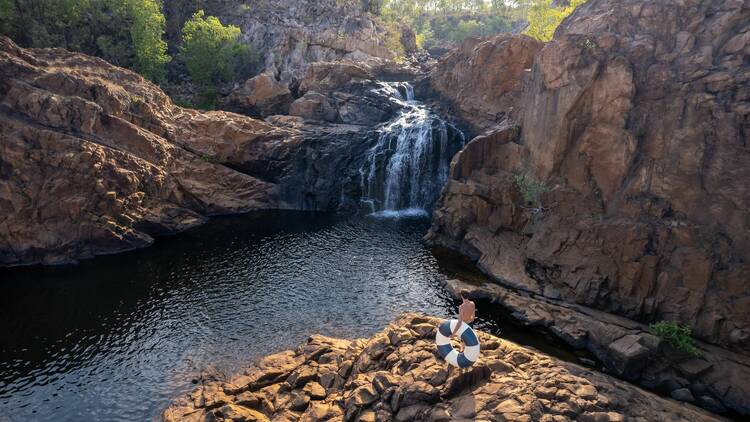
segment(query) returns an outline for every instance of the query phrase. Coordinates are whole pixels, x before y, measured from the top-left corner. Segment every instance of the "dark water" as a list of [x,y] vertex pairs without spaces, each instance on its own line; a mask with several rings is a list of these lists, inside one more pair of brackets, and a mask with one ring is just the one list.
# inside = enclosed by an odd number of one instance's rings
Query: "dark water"
[[[334,216],[285,212],[220,218],[203,227],[173,237],[160,239],[154,247],[121,255],[102,257],[75,266],[52,268],[20,268],[0,272],[0,322],[0,421],[32,420],[47,421],[137,421],[153,419],[177,394],[191,388],[191,379],[209,364],[230,373],[262,355],[297,345],[313,333],[342,337],[369,337],[403,311],[419,311],[448,317],[457,309],[438,281],[462,265],[440,261],[420,243],[429,223],[423,219],[338,218]],[[477,327],[497,333],[502,325],[502,335],[543,349],[549,346],[536,335],[512,328],[488,305],[479,303]]]

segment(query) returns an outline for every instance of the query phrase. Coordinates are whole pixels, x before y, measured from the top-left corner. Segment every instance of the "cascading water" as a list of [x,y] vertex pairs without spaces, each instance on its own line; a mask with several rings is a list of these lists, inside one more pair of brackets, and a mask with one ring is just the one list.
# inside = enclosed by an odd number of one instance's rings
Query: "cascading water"
[[463,133],[456,127],[442,119],[424,104],[414,100],[413,86],[404,82],[382,83],[381,88],[399,102],[402,107],[398,115],[380,128],[377,142],[369,151],[364,164],[360,171],[363,196],[361,200],[366,212],[388,214],[395,212],[427,214],[433,207],[448,176],[451,157],[462,148],[465,141]]

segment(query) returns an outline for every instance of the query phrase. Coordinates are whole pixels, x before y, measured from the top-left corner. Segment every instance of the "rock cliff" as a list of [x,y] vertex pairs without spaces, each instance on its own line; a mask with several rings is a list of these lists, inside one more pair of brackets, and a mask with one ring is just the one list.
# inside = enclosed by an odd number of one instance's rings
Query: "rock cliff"
[[274,75],[281,83],[295,85],[304,74],[310,63],[320,61],[333,61],[345,59],[363,62],[378,62],[382,59],[393,59],[396,55],[385,46],[385,29],[381,27],[368,15],[362,12],[358,2],[344,2],[333,0],[283,0],[279,2],[255,2],[248,9],[234,3],[229,4],[234,10],[226,9],[221,15],[240,27],[246,42],[260,48],[260,52],[265,59],[265,72]]
[[350,340],[335,339],[315,335],[294,351],[285,351],[265,357],[252,366],[227,380],[203,378],[197,389],[175,400],[162,416],[164,421],[244,420],[249,421],[432,421],[465,420],[521,421],[712,421],[718,419],[696,408],[656,396],[613,378],[541,354],[479,331],[482,353],[479,362],[464,371],[451,368],[437,356],[434,341],[435,330],[440,320],[415,314],[405,314],[381,332],[368,339]]
[[[746,355],[750,349],[750,290],[747,283],[750,258],[750,151],[747,146],[750,129],[750,4],[743,1],[694,0],[669,2],[590,0],[561,24],[553,40],[538,53],[523,83],[523,97],[518,100],[517,120],[475,139],[454,159],[452,173],[427,239],[433,244],[449,247],[475,259],[482,270],[503,284],[549,298],[578,303],[642,321],[676,320],[690,326],[699,338]],[[521,174],[538,185],[518,183]],[[487,105],[484,112],[507,112]],[[502,66],[481,72],[503,72]],[[493,42],[508,43],[503,37]]]
[[206,216],[262,209],[355,210],[361,191],[360,168],[372,143],[377,140],[376,126],[392,117],[403,105],[395,87],[376,81],[374,72],[388,72],[390,68],[339,62],[311,63],[298,83],[296,101],[286,86],[263,73],[248,83],[247,107],[275,108],[292,115],[273,115],[265,121],[224,111],[201,112],[176,106],[159,88],[134,73],[108,64],[103,60],[58,49],[21,49],[6,38],[0,40],[0,185],[0,266],[37,263],[56,264],[151,245],[154,235],[177,232],[204,222]]
[[[229,108],[264,116],[287,113],[291,103],[297,96],[297,89],[311,64],[317,62],[337,62],[342,61],[367,66],[394,65],[395,53],[386,47],[387,31],[370,15],[362,11],[360,2],[328,0],[284,0],[273,2],[254,2],[247,4],[214,0],[205,0],[199,3],[208,14],[219,16],[223,23],[237,25],[242,31],[241,41],[247,44],[259,53],[261,60],[259,67],[261,74],[234,88],[225,104]],[[187,17],[183,8],[191,10],[199,6],[190,1],[167,7],[167,13],[176,31]]]
[[541,42],[524,35],[499,34],[492,36],[466,39],[460,45],[443,56],[435,65],[428,77],[430,86],[436,93],[453,104],[459,116],[469,124],[475,133],[479,133],[500,123],[509,121],[514,118],[522,95],[522,78],[526,70],[531,68],[535,56],[543,46]]
[[292,129],[280,129],[262,121],[226,112],[200,112],[175,106],[161,90],[134,73],[111,65],[102,60],[57,49],[23,50],[6,38],[0,38],[0,219],[0,265],[37,263],[58,263],[149,245],[153,235],[176,232],[203,222],[206,215],[242,212],[255,209],[299,207],[280,196],[280,183],[291,171],[293,152],[303,150],[304,139]]
[[515,289],[503,286],[489,280],[477,283],[454,279],[444,281],[445,288],[458,301],[461,296],[487,302],[509,314],[521,325],[542,329],[555,335],[573,348],[588,351],[598,362],[588,361],[588,365],[600,367],[603,371],[678,400],[696,404],[715,413],[726,414],[728,410],[737,414],[750,414],[750,357],[698,341],[694,343],[699,355],[693,355],[676,349],[670,343],[655,335],[644,325],[629,319],[583,306],[534,294],[522,293]]

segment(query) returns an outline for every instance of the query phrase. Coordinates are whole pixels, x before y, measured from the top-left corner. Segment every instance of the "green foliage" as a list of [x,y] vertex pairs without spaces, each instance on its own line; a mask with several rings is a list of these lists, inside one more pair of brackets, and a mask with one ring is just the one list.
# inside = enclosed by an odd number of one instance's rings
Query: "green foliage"
[[555,7],[552,4],[553,0],[533,0],[528,11],[527,18],[529,25],[524,33],[532,37],[545,42],[549,41],[553,38],[555,30],[563,20],[568,16],[580,5],[588,0],[570,0],[569,6]]
[[[501,0],[363,0],[363,9],[379,16],[382,22],[387,28],[391,25],[409,25],[417,36],[417,45],[426,47],[442,41],[460,42],[467,37],[486,35],[510,31],[513,21],[525,17],[525,13],[520,13],[520,3],[527,0],[521,0],[518,4]],[[389,48],[391,43],[387,41]]]
[[216,110],[218,103],[218,92],[214,86],[206,86],[200,96],[197,104],[195,104],[195,108],[203,110]]
[[161,5],[155,0],[127,0],[128,14],[134,19],[130,29],[135,55],[135,67],[137,71],[147,78],[157,82],[163,82],[165,78],[165,65],[172,60],[167,53],[167,45],[163,38],[165,30],[165,18],[161,10]]
[[385,47],[394,52],[400,56],[405,52],[403,44],[401,42],[401,31],[400,26],[397,22],[393,21],[383,21],[382,24],[386,30],[384,42]]
[[9,36],[24,46],[35,47],[52,47],[56,46],[71,47],[77,47],[85,43],[87,32],[91,29],[84,27],[83,33],[78,29],[87,22],[84,11],[92,7],[92,3],[100,3],[94,0],[34,0],[16,1],[0,0],[0,28],[4,34]]
[[448,38],[454,41],[459,42],[468,37],[480,33],[480,23],[475,20],[461,20],[458,24],[455,31],[453,31],[449,34]]
[[382,14],[382,10],[385,2],[385,0],[362,0],[362,9],[364,12],[368,12],[378,16]]
[[191,102],[192,101],[175,98],[174,100],[173,98],[173,103],[178,106],[185,108],[195,108],[195,105]]
[[131,65],[133,52],[130,44],[109,35],[102,35],[97,37],[95,42],[98,50],[98,56],[113,64],[124,67],[127,67]]
[[418,49],[422,49],[424,47],[424,43],[427,38],[431,35],[431,32],[421,32],[423,33],[419,33],[415,34],[415,38],[416,44]]
[[668,342],[676,349],[684,352],[692,356],[698,356],[701,354],[694,345],[691,329],[674,321],[661,321],[649,326],[651,331]]
[[10,32],[12,29],[13,24],[15,20],[15,9],[14,0],[0,0],[0,33],[6,34]]
[[181,56],[191,77],[194,81],[207,87],[219,83],[228,81],[245,72],[254,66],[258,58],[257,53],[247,46],[238,41],[241,32],[239,28],[233,25],[225,26],[214,16],[205,16],[203,10],[199,10],[184,24],[182,32],[182,44],[180,48]]
[[537,207],[541,207],[541,194],[542,194],[550,189],[542,182],[537,180],[532,176],[524,174],[519,174],[514,177],[516,186],[523,196],[525,203]]
[[164,78],[164,66],[170,59],[167,53],[167,46],[163,39],[165,23],[160,0],[28,0],[22,1],[0,0],[0,30],[21,45],[27,47],[59,47],[101,57],[116,65],[133,68],[152,80],[159,81]]

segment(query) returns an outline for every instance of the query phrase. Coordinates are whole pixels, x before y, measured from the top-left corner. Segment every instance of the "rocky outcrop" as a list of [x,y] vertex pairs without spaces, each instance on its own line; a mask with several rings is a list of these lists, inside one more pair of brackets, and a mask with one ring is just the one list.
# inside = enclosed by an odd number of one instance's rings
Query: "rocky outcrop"
[[275,125],[297,131],[305,140],[304,144],[291,149],[283,161],[293,164],[279,181],[281,195],[300,209],[313,210],[354,212],[358,210],[358,200],[361,196],[361,176],[359,171],[369,149],[376,138],[376,134],[371,127],[351,124],[335,124],[319,121],[308,121],[298,116],[273,116],[268,119]]
[[[271,75],[264,73],[247,80],[243,85],[233,91],[224,102],[227,108],[248,114],[264,116],[283,114],[289,114],[313,119],[323,117],[332,122],[336,120],[337,115],[331,115],[330,104],[318,97],[322,93],[344,92],[356,82],[366,83],[372,81],[374,77],[369,66],[361,66],[349,61],[337,61],[333,62],[315,62],[308,65],[306,71],[298,78],[296,91],[297,100],[292,94],[287,85],[278,81]],[[304,99],[307,93],[313,94]],[[313,113],[313,109],[319,111]],[[317,105],[313,106],[314,101]]]
[[175,232],[202,223],[207,215],[242,212],[255,209],[296,207],[280,196],[279,182],[293,164],[286,158],[305,141],[291,130],[276,128],[264,122],[226,112],[200,112],[175,106],[158,88],[134,73],[108,64],[102,60],[57,49],[23,50],[6,38],[0,38],[0,227],[0,265],[70,262],[77,259],[150,245],[153,235]]
[[[646,326],[628,319],[579,305],[534,294],[522,293],[489,281],[479,283],[450,279],[445,281],[445,287],[454,298],[460,299],[460,295],[480,301],[488,301],[504,310],[524,326],[540,328],[554,334],[573,348],[590,352],[600,363],[603,369],[621,378],[633,381],[647,388],[682,401],[693,403],[717,413],[724,413],[728,410],[741,414],[750,414],[750,357],[739,354],[701,342],[695,343],[700,356],[695,356],[676,349],[669,343],[651,333]],[[589,362],[592,366],[596,366],[596,362]]]
[[[368,66],[392,65],[396,55],[385,46],[387,31],[368,14],[362,11],[360,2],[344,2],[333,0],[284,0],[272,2],[255,2],[251,5],[209,0],[199,3],[207,14],[219,16],[223,23],[237,25],[242,31],[241,40],[259,53],[262,60],[258,70],[264,75],[262,80],[251,79],[235,88],[227,99],[227,107],[236,108],[265,116],[286,113],[291,102],[284,90],[294,93],[312,63],[346,61]],[[198,6],[193,2],[167,7],[168,19],[176,26],[188,17],[182,9],[193,9]],[[253,88],[261,91],[256,94]]]
[[369,67],[361,66],[351,62],[345,61],[339,61],[337,62],[317,62],[310,65],[300,82],[299,89],[303,94],[309,91],[327,92],[337,90],[354,81],[361,81],[374,79]]
[[360,2],[329,0],[279,0],[272,2],[237,3],[220,0],[176,0],[165,5],[165,12],[167,16],[169,37],[176,40],[183,23],[198,9],[204,9],[206,14],[219,17],[223,23],[237,25],[242,31],[241,40],[257,51],[262,60],[259,70],[273,77],[283,85],[293,87],[301,79],[310,63],[321,61],[335,61],[345,59],[372,63],[390,60],[396,55],[385,46],[386,31],[367,13],[363,11]]
[[23,50],[4,38],[0,44],[0,118],[2,122],[0,152],[0,265],[59,263],[150,245],[155,235],[177,232],[201,223],[210,215],[251,211],[255,209],[355,210],[358,198],[362,195],[360,170],[367,150],[376,139],[376,126],[392,117],[404,104],[394,86],[375,81],[369,67],[346,62],[313,63],[295,92],[305,94],[295,100],[288,88],[264,73],[247,82],[245,95],[232,97],[238,109],[255,114],[289,111],[293,116],[272,116],[263,121],[228,112],[201,112],[175,106],[160,89],[137,75],[91,57],[62,50]]
[[371,68],[344,61],[336,62],[317,62],[310,65],[298,88],[298,92],[303,95],[294,101],[288,114],[309,119],[351,125],[361,125],[372,127],[389,119],[403,105],[394,99],[394,90],[387,85],[376,80]]
[[318,120],[333,122],[337,121],[338,116],[338,112],[330,103],[326,96],[315,91],[311,91],[293,102],[290,107],[289,114],[293,116],[299,116],[307,119]]
[[521,94],[523,76],[527,69],[531,68],[535,54],[542,48],[542,43],[530,37],[506,34],[492,36],[467,38],[461,45],[441,58],[429,74],[430,87],[442,97],[454,104],[460,117],[464,119],[475,133],[480,133],[515,116]]
[[[691,326],[696,337],[746,355],[750,347],[750,294],[746,280],[750,270],[750,194],[744,181],[750,177],[750,153],[746,146],[750,122],[750,47],[746,35],[750,30],[750,5],[736,1],[691,1],[666,4],[625,1],[591,0],[569,17],[537,57],[528,78],[519,112],[520,128],[512,124],[474,140],[457,156],[428,240],[459,251],[476,260],[481,268],[498,282],[545,297],[586,305],[640,321],[675,320]],[[538,198],[527,204],[515,176],[524,174],[547,185]],[[480,68],[473,72],[497,73],[497,69]]]
[[399,40],[404,49],[405,53],[410,54],[417,53],[418,49],[416,35],[410,26],[405,25],[401,27],[401,32]]
[[203,379],[197,389],[177,399],[161,414],[164,421],[244,420],[251,421],[327,421],[336,420],[383,421],[495,420],[510,421],[665,421],[669,420],[710,421],[719,419],[696,408],[656,396],[611,377],[537,353],[496,337],[479,332],[482,354],[478,363],[466,370],[456,370],[437,357],[434,339],[438,319],[414,314],[406,314],[369,339],[343,340],[314,335],[294,351],[285,351],[265,357],[249,368],[227,380]]
[[279,82],[272,76],[265,73],[262,73],[246,81],[237,89],[233,90],[225,101],[227,108],[240,111],[246,114],[264,116],[276,114],[287,114],[289,110],[290,104],[295,100],[291,92],[287,86]]

